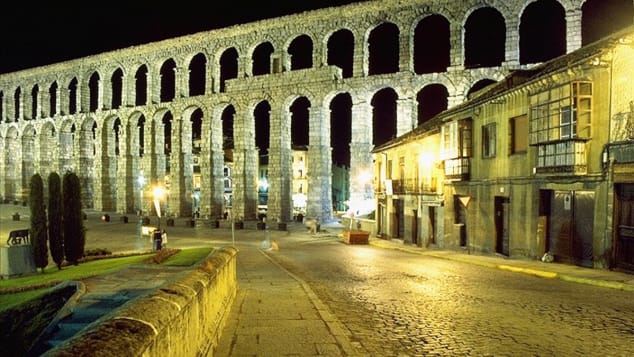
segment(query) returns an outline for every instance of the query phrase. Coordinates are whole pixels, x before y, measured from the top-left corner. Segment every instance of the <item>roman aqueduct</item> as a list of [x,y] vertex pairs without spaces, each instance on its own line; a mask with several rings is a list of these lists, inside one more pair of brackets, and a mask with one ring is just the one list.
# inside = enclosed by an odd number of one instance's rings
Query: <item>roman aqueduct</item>
[[[307,144],[308,215],[325,221],[332,218],[331,176],[334,152],[344,149],[349,156],[343,164],[350,167],[350,205],[372,197],[372,183],[358,179],[371,171],[373,146],[406,133],[441,110],[459,103],[484,85],[504,78],[508,73],[569,52],[598,38],[589,29],[605,0],[452,0],[446,1],[402,0],[394,1],[370,1],[265,20],[132,47],[60,63],[0,75],[0,199],[20,199],[34,173],[75,171],[81,179],[84,206],[98,210],[128,213],[151,205],[144,195],[150,185],[170,183],[169,210],[175,216],[192,215],[195,166],[200,168],[200,213],[216,217],[223,213],[225,149],[232,142],[233,212],[240,218],[255,219],[259,155],[268,151],[268,217],[282,222],[291,220],[292,147]],[[632,12],[633,2],[621,1],[624,11]],[[138,180],[141,172],[148,182]]]

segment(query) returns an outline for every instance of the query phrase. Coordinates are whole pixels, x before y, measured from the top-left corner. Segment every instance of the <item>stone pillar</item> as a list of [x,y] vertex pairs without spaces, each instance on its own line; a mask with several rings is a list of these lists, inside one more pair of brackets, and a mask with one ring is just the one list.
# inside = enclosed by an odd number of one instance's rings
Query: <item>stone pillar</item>
[[251,58],[247,56],[238,56],[237,61],[238,61],[238,65],[237,78],[242,78],[249,77],[252,72],[249,72],[252,66],[251,63]]
[[450,69],[452,68],[455,70],[460,70],[464,69],[464,57],[463,34],[463,30],[462,25],[459,20],[450,24]]
[[518,19],[514,17],[509,18],[505,18],[506,26],[505,53],[505,61],[504,65],[512,67],[519,65],[520,61],[519,59],[520,57],[519,48],[520,50],[519,39],[520,41]]
[[353,62],[353,77],[358,77],[367,76],[369,72],[368,54],[369,48],[365,34],[361,31],[354,33],[354,39]]
[[153,67],[149,67],[147,74],[147,85],[148,91],[147,96],[147,100],[146,104],[153,104],[160,103],[160,95],[161,77],[160,70],[157,70]]
[[64,115],[69,113],[69,109],[70,95],[71,91],[68,87],[68,83],[62,83],[58,88],[58,102],[59,108],[58,112],[59,114]]
[[362,211],[367,203],[368,205],[373,198],[372,186],[370,180],[373,171],[371,151],[373,147],[372,140],[372,109],[370,104],[366,102],[358,102],[353,104],[352,111],[352,123],[353,121],[350,149],[351,158],[350,177],[350,209],[356,212],[357,210]]
[[208,95],[214,93],[215,93],[215,83],[214,78],[215,80],[214,73],[213,58],[210,57],[206,63],[205,70],[205,94]]
[[292,165],[293,155],[291,145],[291,113],[284,111],[282,112],[276,111],[271,115],[270,126],[270,141],[268,171],[268,179],[269,189],[268,193],[267,218],[272,222],[286,222],[291,220],[292,214],[292,190],[293,178]]
[[[50,97],[49,88],[44,88],[39,91],[38,96],[37,103],[38,101],[37,110],[37,118],[44,118],[52,116],[51,114]],[[48,111],[44,110],[48,107]]]
[[174,67],[174,87],[175,99],[187,97],[189,96],[189,87],[188,83],[189,75],[190,70],[186,67]]
[[215,111],[216,115],[208,117],[203,117],[202,125],[201,150],[200,156],[201,178],[200,198],[201,206],[201,214],[209,217],[213,219],[221,216],[224,212],[224,158],[222,128],[221,111]]
[[97,108],[105,110],[112,109],[112,99],[114,95],[113,90],[112,79],[112,75],[108,78],[100,81],[103,85],[99,85],[99,97],[100,99]]
[[[92,128],[86,127],[85,129],[83,126],[80,132],[78,158],[79,156],[78,177],[81,185],[82,207],[87,208],[94,208],[94,167],[94,158],[93,147],[95,143],[93,136]],[[57,168],[53,169],[58,172]]]
[[307,217],[312,217],[316,218],[321,222],[327,222],[332,220],[333,214],[332,191],[332,157],[330,141],[330,120],[329,111],[322,109],[322,107],[310,107],[309,130],[309,146],[307,158],[307,173],[308,179],[307,196]]
[[77,103],[77,111],[83,113],[88,113],[90,105],[90,85],[89,87],[90,80],[90,76],[87,78],[78,79],[77,86],[77,93],[79,93]]
[[98,126],[96,135],[96,139],[94,143],[96,155],[95,155],[93,164],[95,169],[94,172],[94,178],[93,182],[94,188],[94,208],[97,210],[103,210],[104,206],[104,199],[102,191],[103,182],[104,176],[103,166],[104,159],[104,155],[103,151],[105,144],[103,141],[103,131],[105,130],[103,126]]
[[125,128],[122,126],[119,136],[119,150],[116,181],[117,182],[116,197],[116,211],[121,214],[133,213],[135,210],[136,184],[138,176],[138,166],[137,162],[138,152],[138,143],[135,139],[135,134],[131,131],[137,128],[133,123],[128,122]]
[[3,203],[3,199],[7,198],[6,191],[6,185],[8,178],[9,173],[6,169],[5,165],[5,161],[7,158],[8,152],[5,147],[5,139],[0,135],[0,203]]
[[566,53],[570,53],[580,48],[582,44],[582,12],[581,7],[577,9],[567,10],[565,15],[566,25],[566,44],[567,46]]
[[[410,35],[408,31],[400,31],[399,38],[399,72],[409,72],[414,73],[413,48],[413,43],[409,43],[414,40],[414,37]],[[400,28],[405,28],[404,26]]]
[[400,99],[397,99],[397,111],[396,136],[398,137],[410,131],[417,126],[417,115],[416,100],[412,98],[404,98]]
[[192,154],[191,121],[187,118],[183,118],[181,114],[174,117],[172,124],[172,149],[170,159],[170,176],[171,180],[169,196],[169,214],[178,217],[192,217],[193,187],[193,169]]
[[135,106],[136,82],[135,73],[125,72],[122,79],[122,83],[121,92],[122,90],[121,99],[121,107],[130,107]]
[[244,219],[256,219],[257,198],[258,149],[255,146],[255,124],[252,112],[242,113],[242,117],[236,116],[238,120],[234,120],[234,167],[232,175],[233,183],[233,200],[232,213],[237,220]]
[[[28,88],[28,92],[22,93],[21,99],[21,103],[23,108],[22,115],[21,119],[26,120],[36,119],[33,115],[32,108],[33,101],[32,90],[33,87],[24,86],[23,90],[27,90]],[[24,102],[22,105],[22,101]]]

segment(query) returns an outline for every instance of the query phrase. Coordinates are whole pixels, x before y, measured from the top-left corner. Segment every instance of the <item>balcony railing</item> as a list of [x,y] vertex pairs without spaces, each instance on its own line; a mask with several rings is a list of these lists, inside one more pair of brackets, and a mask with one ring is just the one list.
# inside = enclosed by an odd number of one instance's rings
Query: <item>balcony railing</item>
[[539,174],[567,174],[582,175],[587,173],[587,158],[586,145],[585,141],[577,140],[569,140],[560,142],[539,145],[538,148],[537,162],[535,172]]
[[462,158],[446,159],[444,163],[445,178],[450,180],[459,181],[468,181],[470,178],[470,158],[466,157],[460,157]]
[[[429,178],[415,179],[391,180],[392,184],[392,194],[437,194],[437,179],[434,177],[427,177]],[[381,185],[376,188],[375,194],[379,194],[386,193],[386,189],[385,186]]]

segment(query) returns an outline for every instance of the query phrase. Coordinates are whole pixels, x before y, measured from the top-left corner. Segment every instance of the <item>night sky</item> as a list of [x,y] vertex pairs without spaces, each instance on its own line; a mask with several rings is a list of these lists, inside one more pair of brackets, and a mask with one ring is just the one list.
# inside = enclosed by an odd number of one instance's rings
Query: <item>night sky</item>
[[2,37],[0,49],[0,74],[77,58],[108,51],[218,28],[315,9],[352,3],[362,1],[346,0],[290,0],[267,2],[259,0],[206,1],[192,0],[167,1],[163,0],[111,0],[97,1],[70,2],[48,1],[36,4],[28,1],[13,1],[3,7],[0,25]]

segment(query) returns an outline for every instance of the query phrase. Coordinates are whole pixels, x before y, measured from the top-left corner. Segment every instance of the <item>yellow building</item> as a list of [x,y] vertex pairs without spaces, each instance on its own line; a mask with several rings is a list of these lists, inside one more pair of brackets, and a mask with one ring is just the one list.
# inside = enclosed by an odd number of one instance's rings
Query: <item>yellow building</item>
[[[442,113],[412,132],[376,148],[377,233],[421,245],[430,241],[441,247],[463,249],[539,259],[546,253],[552,254],[555,260],[590,267],[634,270],[634,70],[634,26],[575,51],[537,66],[516,71],[503,80],[485,88],[465,102]],[[429,197],[420,188],[425,173],[439,181],[430,191],[443,203],[439,207],[425,203]],[[429,171],[421,167],[421,156],[429,157],[433,168]],[[435,166],[442,163],[444,175],[436,175]],[[433,225],[434,233],[431,239],[424,229]]]

